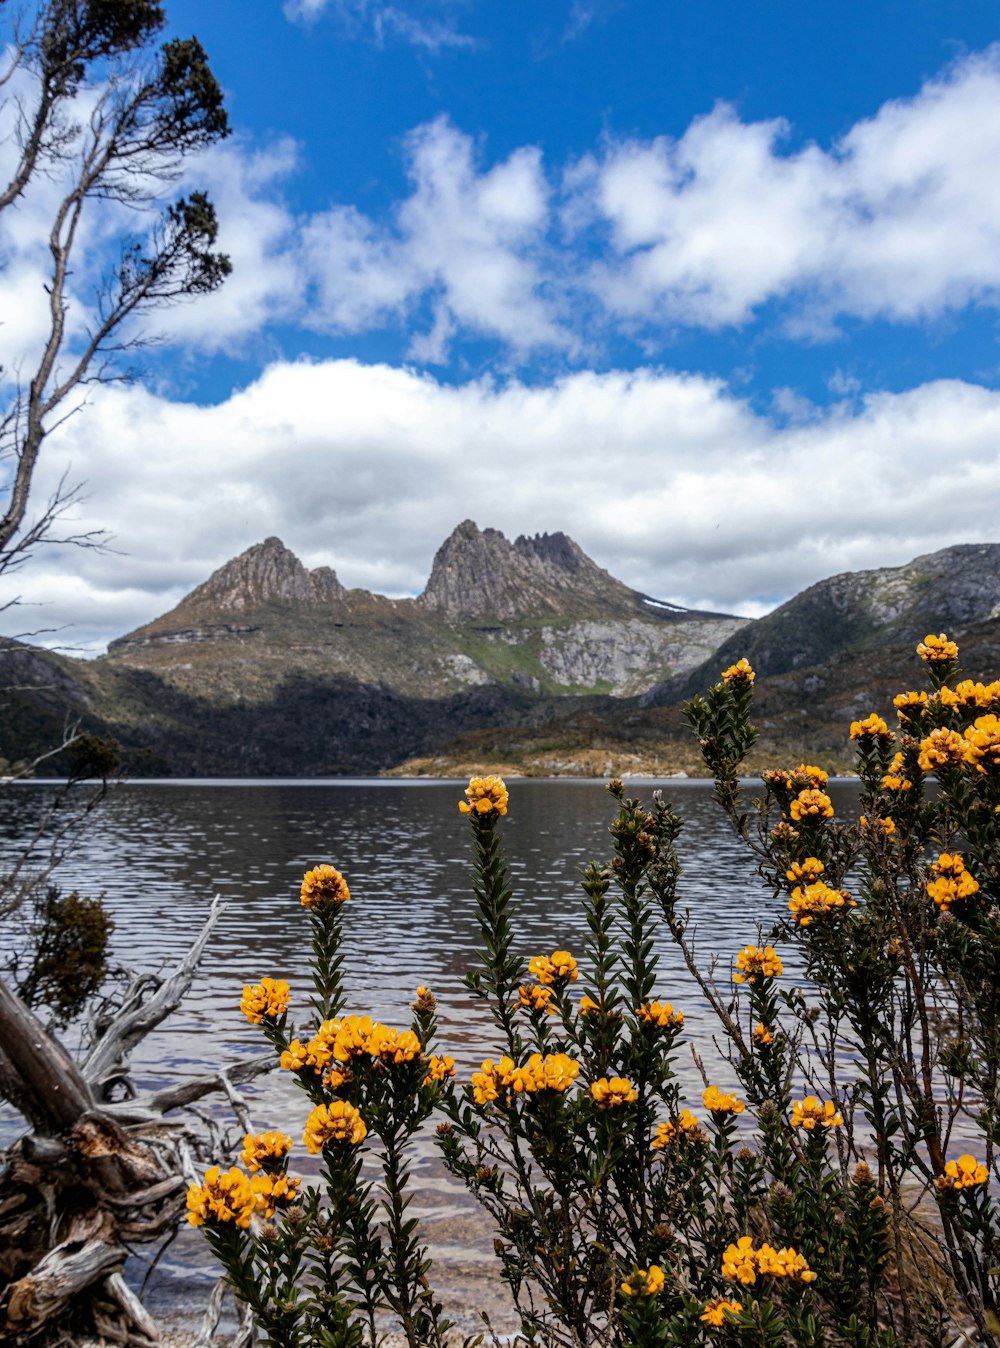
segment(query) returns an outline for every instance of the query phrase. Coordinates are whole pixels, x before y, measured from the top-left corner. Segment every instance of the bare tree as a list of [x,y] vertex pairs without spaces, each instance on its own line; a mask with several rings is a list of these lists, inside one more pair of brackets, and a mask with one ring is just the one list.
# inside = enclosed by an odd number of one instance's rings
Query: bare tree
[[[0,214],[17,211],[35,184],[58,185],[48,235],[48,275],[40,303],[47,313],[43,338],[0,410],[0,462],[9,467],[0,498],[0,573],[21,561],[27,548],[50,536],[52,526],[75,500],[75,489],[62,484],[34,524],[25,524],[32,483],[44,439],[71,409],[72,397],[88,384],[122,376],[120,358],[142,341],[149,312],[219,287],[231,269],[228,257],[215,250],[218,220],[209,197],[199,190],[169,201],[167,193],[180,174],[186,157],[229,134],[222,93],[196,38],[154,44],[166,21],[157,0],[43,0],[28,12],[18,11],[12,0],[0,0],[0,30],[7,44],[0,72],[0,129],[15,149],[9,180],[0,189]],[[74,266],[87,213],[121,207],[134,226],[121,232],[117,258],[87,295],[73,294]],[[84,323],[71,333],[67,320],[73,303],[81,307]],[[89,534],[68,541],[94,541]]]
[[[147,335],[147,320],[153,311],[218,287],[230,271],[230,260],[216,249],[217,219],[204,191],[173,195],[187,158],[229,133],[221,92],[197,39],[160,41],[166,18],[157,0],[0,0],[0,166],[0,228],[44,200],[46,277],[39,295],[42,335],[0,380],[0,491],[0,575],[19,566],[38,544],[54,540],[54,527],[79,497],[65,479],[32,519],[29,504],[44,439],[78,406],[88,385],[124,376],[123,360]],[[169,1232],[177,1221],[196,1136],[187,1127],[162,1122],[162,1112],[189,1105],[210,1090],[223,1089],[236,1101],[233,1082],[259,1071],[258,1065],[190,1083],[185,1090],[143,1096],[130,1078],[129,1057],[136,1043],[173,1009],[190,983],[199,954],[218,917],[218,904],[190,955],[167,980],[144,974],[129,987],[115,1013],[91,1025],[89,1057],[79,1066],[9,984],[0,979],[0,1094],[20,1110],[30,1131],[7,1153],[0,1179],[0,1340],[13,1343],[44,1342],[56,1326],[96,1329],[118,1342],[151,1343],[157,1330],[121,1276],[127,1244]],[[90,284],[86,237],[91,222],[117,229],[114,259]],[[19,875],[7,876],[0,912],[17,908]],[[70,535],[64,541],[93,545],[95,534]],[[60,822],[50,861],[68,835]],[[81,738],[74,726],[60,749]]]

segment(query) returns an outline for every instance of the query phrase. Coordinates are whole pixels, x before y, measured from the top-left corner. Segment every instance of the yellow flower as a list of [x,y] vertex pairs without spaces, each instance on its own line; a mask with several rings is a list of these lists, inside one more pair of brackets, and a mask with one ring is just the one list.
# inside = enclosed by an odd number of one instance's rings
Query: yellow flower
[[752,684],[755,679],[755,673],[746,658],[741,658],[738,662],[732,665],[722,672],[721,679],[726,683],[741,683]]
[[707,1087],[703,1094],[704,1107],[714,1113],[732,1113],[737,1114],[743,1112],[746,1104],[734,1094],[720,1091],[715,1085]]
[[903,774],[904,756],[902,752],[897,752],[894,756],[889,768],[889,772],[882,777],[882,788],[896,793],[912,789],[912,781],[906,778]]
[[280,1132],[271,1131],[260,1134],[247,1134],[244,1139],[244,1145],[239,1158],[251,1174],[261,1169],[269,1171],[283,1168],[286,1156],[293,1146],[292,1138]]
[[337,1024],[331,1048],[332,1057],[339,1062],[347,1062],[353,1057],[359,1057],[369,1053],[369,1044],[375,1024],[369,1016],[347,1015],[338,1022],[329,1022],[325,1024]]
[[755,1027],[752,1033],[753,1042],[760,1046],[764,1046],[773,1042],[773,1035],[761,1021]]
[[[491,1058],[483,1062],[481,1071],[472,1074],[471,1082],[476,1103],[482,1105],[497,1100],[499,1095],[498,1084],[498,1075]],[[501,1063],[510,1060],[501,1059]]]
[[909,691],[896,695],[893,700],[893,704],[897,711],[898,718],[901,724],[906,725],[914,723],[926,709],[928,702],[928,695],[925,690],[919,691]]
[[579,1011],[580,1015],[585,1017],[595,1011],[600,1012],[601,1008],[600,1004],[587,994],[584,994],[581,999],[579,1007]]
[[276,1020],[287,1011],[290,998],[289,984],[285,981],[264,977],[259,985],[245,985],[240,1008],[250,1023],[259,1024],[265,1019]]
[[243,1229],[248,1229],[257,1206],[257,1198],[248,1175],[235,1166],[225,1173],[217,1165],[207,1171],[202,1185],[194,1184],[189,1186],[186,1202],[188,1221],[195,1227],[205,1223],[222,1224],[231,1222]]
[[680,1133],[693,1131],[699,1127],[699,1120],[689,1109],[682,1109],[676,1121],[670,1120],[659,1124],[656,1135],[651,1144],[652,1149],[664,1149]]
[[256,1175],[250,1183],[256,1200],[257,1208],[265,1219],[271,1219],[277,1209],[287,1207],[294,1203],[299,1197],[298,1190],[302,1180],[297,1177],[293,1178],[284,1173]]
[[842,1114],[832,1102],[823,1102],[813,1095],[808,1095],[801,1101],[792,1102],[791,1127],[802,1127],[812,1132],[817,1126],[828,1128],[844,1125]]
[[1000,771],[1000,721],[995,714],[988,714],[977,718],[972,726],[967,728],[964,733],[966,743],[965,756],[966,762],[981,774]]
[[854,740],[872,738],[891,739],[892,736],[885,721],[879,716],[873,713],[862,721],[852,721],[850,728],[850,740]]
[[550,956],[535,956],[529,962],[529,972],[543,985],[576,981],[578,974],[577,960],[567,951],[557,950]]
[[306,872],[302,880],[300,892],[301,904],[308,908],[339,905],[350,899],[350,892],[342,874],[330,864],[322,864]]
[[434,1082],[442,1082],[447,1078],[455,1077],[455,1063],[453,1057],[446,1055],[442,1056],[432,1055],[428,1060],[427,1066],[428,1070],[423,1084],[430,1084]]
[[799,792],[798,796],[791,802],[790,809],[791,818],[795,821],[812,818],[832,818],[834,813],[831,800],[828,795],[816,788],[807,788]]
[[628,1297],[658,1294],[662,1290],[665,1280],[663,1272],[658,1265],[652,1264],[648,1270],[636,1268],[625,1281],[621,1282],[621,1292]]
[[358,1110],[346,1101],[335,1101],[330,1104],[322,1104],[313,1109],[307,1120],[304,1133],[304,1142],[311,1155],[320,1152],[324,1146],[333,1143],[359,1144],[367,1134],[367,1128]]
[[554,993],[552,987],[539,984],[533,985],[520,985],[518,990],[520,1006],[529,1010],[554,1014],[556,1009],[551,1003]]
[[896,825],[892,818],[887,816],[879,817],[869,821],[868,815],[862,814],[859,819],[859,823],[862,829],[869,831],[877,829],[887,837],[893,836],[896,831]]
[[800,926],[809,926],[815,916],[822,916],[836,908],[855,907],[856,903],[846,891],[835,889],[820,880],[807,886],[794,888],[789,899],[789,909]]
[[945,1173],[934,1182],[940,1192],[955,1191],[981,1186],[987,1183],[989,1175],[986,1165],[978,1162],[975,1157],[969,1154],[964,1154],[955,1161],[948,1161],[945,1165]]
[[818,879],[825,869],[824,863],[816,857],[807,857],[801,862],[793,862],[791,867],[786,872],[786,877],[790,882],[797,883],[804,882],[808,885]]
[[639,1021],[661,1028],[682,1025],[684,1019],[683,1012],[675,1011],[671,1003],[663,1003],[655,1001],[650,1003],[646,1003],[636,1009],[636,1015]]
[[987,708],[992,705],[996,696],[996,684],[987,685],[967,679],[960,682],[954,690],[945,685],[938,691],[938,697],[942,706],[964,710],[970,707]]
[[508,792],[502,777],[491,775],[486,777],[471,779],[465,793],[469,801],[459,801],[459,810],[465,814],[471,814],[504,816],[507,812],[508,800]]
[[954,662],[958,656],[958,646],[943,633],[936,636],[928,633],[923,642],[918,644],[916,648],[918,654],[923,661],[930,664],[940,664]]
[[733,981],[739,984],[746,982],[753,985],[758,979],[779,976],[783,971],[781,959],[770,945],[760,949],[753,945],[748,945],[739,952],[736,962],[738,972],[733,974]]
[[748,1286],[755,1284],[758,1274],[792,1278],[805,1282],[812,1282],[817,1275],[810,1269],[806,1259],[791,1247],[776,1250],[765,1242],[758,1251],[754,1249],[752,1237],[744,1236],[728,1246],[723,1256],[721,1271],[725,1277]]
[[532,1076],[531,1084],[526,1088],[534,1092],[548,1090],[563,1092],[569,1089],[579,1072],[579,1064],[565,1054],[559,1053],[542,1056],[537,1053],[530,1056],[527,1066]]
[[412,1061],[420,1056],[422,1049],[418,1038],[412,1030],[399,1031],[376,1022],[365,1044],[365,1051],[373,1058],[389,1064],[398,1065]]
[[935,878],[927,883],[927,893],[943,912],[947,912],[953,902],[969,897],[978,892],[980,887],[978,881],[967,871],[961,854],[941,853],[931,868]]
[[930,736],[921,741],[918,762],[920,769],[926,773],[933,772],[940,767],[951,765],[960,765],[965,761],[967,745],[962,736],[955,731],[943,728],[933,729]]
[[816,765],[801,763],[790,775],[791,784],[799,787],[800,790],[805,787],[820,789],[824,788],[828,782],[828,773]]
[[700,1317],[701,1321],[709,1326],[718,1327],[723,1324],[727,1315],[737,1315],[742,1309],[742,1302],[720,1298],[707,1303],[703,1312]]
[[303,1069],[307,1063],[307,1048],[296,1038],[291,1043],[286,1050],[282,1051],[279,1062],[282,1069],[295,1072]]
[[600,1078],[591,1084],[590,1093],[592,1097],[598,1105],[610,1109],[618,1108],[631,1103],[638,1099],[638,1092],[632,1085],[628,1078],[620,1077]]

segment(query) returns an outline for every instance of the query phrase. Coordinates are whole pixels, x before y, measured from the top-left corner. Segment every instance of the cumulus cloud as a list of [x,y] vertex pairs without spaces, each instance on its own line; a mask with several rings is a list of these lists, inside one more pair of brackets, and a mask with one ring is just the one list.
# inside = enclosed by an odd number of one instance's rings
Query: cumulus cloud
[[819,578],[847,570],[897,564],[956,541],[995,541],[1000,508],[1000,393],[959,381],[936,381],[906,392],[869,395],[788,424],[758,413],[721,381],[667,371],[577,373],[542,386],[484,380],[451,386],[411,370],[346,361],[275,363],[252,385],[213,407],[174,403],[138,388],[100,389],[90,406],[53,436],[38,487],[41,494],[65,468],[88,483],[89,499],[79,511],[79,526],[111,528],[119,555],[42,553],[18,578],[24,599],[41,605],[8,618],[7,628],[75,623],[59,641],[98,644],[164,612],[226,559],[276,533],[310,566],[333,565],[344,583],[399,595],[420,592],[439,544],[463,517],[516,534],[564,529],[614,575],[652,596],[691,606],[754,614]]
[[610,254],[595,261],[590,281],[613,316],[712,327],[746,323],[767,300],[788,299],[794,304],[798,326],[822,327],[838,314],[906,321],[936,316],[976,302],[996,307],[1000,294],[1000,184],[992,168],[1000,151],[1000,46],[959,61],[910,99],[889,102],[827,150],[813,144],[790,152],[791,127],[783,120],[747,123],[726,103],[694,121],[680,138],[617,141],[577,164],[569,174],[569,220],[606,227]]
[[411,133],[404,148],[412,193],[396,206],[391,224],[376,223],[349,206],[338,206],[311,219],[302,234],[309,269],[319,292],[307,322],[321,330],[354,332],[404,314],[429,297],[436,315],[431,340],[419,333],[425,359],[444,359],[447,337],[459,327],[476,334],[497,337],[517,353],[545,346],[572,350],[577,344],[560,322],[558,306],[546,295],[548,251],[543,240],[549,219],[549,192],[538,148],[524,147],[490,167],[481,169],[473,140],[441,117]]
[[[724,329],[763,320],[789,337],[820,339],[834,333],[841,318],[931,322],[970,306],[1000,306],[1000,50],[999,46],[958,61],[911,98],[888,103],[829,147],[794,144],[794,128],[782,120],[747,122],[725,103],[693,121],[680,138],[613,139],[569,166],[545,162],[541,146],[524,145],[499,158],[443,115],[411,131],[401,146],[409,186],[384,212],[368,215],[348,200],[309,214],[293,212],[282,196],[285,181],[298,170],[298,148],[287,138],[266,146],[232,140],[188,166],[185,187],[210,184],[220,212],[220,243],[234,258],[234,275],[219,292],[173,311],[161,325],[167,338],[189,349],[239,352],[277,326],[345,336],[389,328],[398,334],[401,354],[424,365],[448,361],[465,339],[492,341],[509,367],[544,352],[577,363],[624,332],[651,349],[679,327]],[[4,213],[0,240],[5,262],[0,294],[8,326],[0,329],[0,358],[5,362],[36,339],[44,246],[55,183],[40,178],[16,211]],[[106,265],[122,222],[121,208],[107,203],[91,212],[81,243],[70,320],[80,330],[87,320],[87,288]]]

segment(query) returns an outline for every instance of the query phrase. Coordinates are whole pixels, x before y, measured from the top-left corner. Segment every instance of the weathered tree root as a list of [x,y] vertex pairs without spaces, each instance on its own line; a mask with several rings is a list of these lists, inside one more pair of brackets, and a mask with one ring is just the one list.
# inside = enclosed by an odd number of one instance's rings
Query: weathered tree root
[[[158,1327],[124,1279],[123,1269],[132,1244],[173,1238],[184,1211],[184,1192],[205,1152],[205,1129],[182,1117],[164,1120],[165,1112],[188,1107],[211,1092],[224,1091],[239,1118],[247,1110],[235,1087],[274,1066],[271,1054],[155,1092],[138,1093],[130,1080],[129,1058],[136,1045],[175,1009],[189,989],[205,945],[222,912],[216,898],[200,936],[175,970],[163,980],[146,974],[134,980],[118,1013],[100,1026],[90,1053],[79,1068],[5,983],[0,982],[0,1089],[31,1127],[6,1153],[0,1181],[0,1342],[12,1345],[72,1344],[87,1334],[98,1334],[107,1342],[147,1348],[160,1341]],[[124,1086],[128,1099],[111,1101],[110,1090]]]

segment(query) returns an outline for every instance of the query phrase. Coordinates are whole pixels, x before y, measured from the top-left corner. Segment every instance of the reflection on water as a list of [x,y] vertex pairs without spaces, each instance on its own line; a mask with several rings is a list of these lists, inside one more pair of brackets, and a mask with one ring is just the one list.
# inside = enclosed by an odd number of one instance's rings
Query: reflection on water
[[[163,1083],[263,1049],[263,1041],[237,1010],[243,984],[268,975],[287,979],[303,1005],[307,996],[308,942],[297,890],[304,869],[329,860],[345,873],[353,896],[345,912],[348,1009],[406,1026],[415,987],[422,982],[435,990],[439,1005],[439,1045],[466,1070],[498,1049],[489,1027],[461,983],[474,963],[479,935],[471,889],[468,829],[456,807],[462,788],[454,783],[340,782],[133,782],[116,789],[57,874],[62,889],[103,895],[114,919],[113,957],[131,969],[159,968],[179,960],[199,930],[215,893],[228,902],[190,996],[168,1025],[143,1042],[136,1057],[137,1075],[143,1087]],[[587,932],[578,906],[580,868],[610,857],[608,830],[613,803],[599,782],[533,780],[511,783],[511,809],[503,827],[514,892],[514,923],[520,951],[527,955],[563,948],[580,953]],[[704,782],[668,782],[664,794],[687,822],[680,840],[682,905],[690,908],[700,956],[728,960],[776,919],[784,904],[761,889],[746,851],[731,835]],[[711,1042],[715,1026],[673,947],[659,943],[662,961],[656,994],[684,1011],[686,1028],[710,1070],[719,1057]],[[54,790],[43,783],[26,783],[0,794],[0,864],[14,852]],[[254,1090],[254,1126],[299,1132],[306,1102],[285,1074],[273,1074]],[[422,1205],[438,1214],[459,1198],[428,1152],[421,1155]],[[854,813],[857,788],[848,783],[830,785],[839,817]],[[699,1103],[701,1084],[686,1057],[678,1064],[693,1103]],[[786,958],[786,973],[795,978],[795,964]]]

